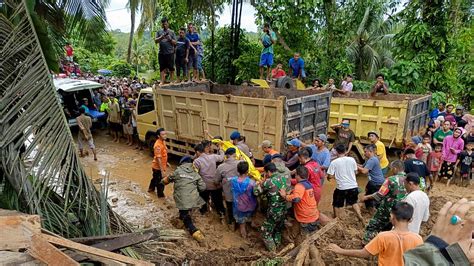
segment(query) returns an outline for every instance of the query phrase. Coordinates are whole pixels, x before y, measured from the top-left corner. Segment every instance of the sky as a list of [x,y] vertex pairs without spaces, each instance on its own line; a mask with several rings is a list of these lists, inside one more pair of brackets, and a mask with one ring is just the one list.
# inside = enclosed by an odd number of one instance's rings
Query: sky
[[[114,30],[119,29],[123,32],[130,32],[131,23],[130,20],[130,14],[126,7],[128,0],[111,0],[109,6],[106,10],[107,20],[109,24],[109,29]],[[257,26],[255,23],[255,16],[256,10],[249,4],[245,2],[242,9],[241,28],[242,28],[248,31],[257,32]],[[219,26],[230,24],[231,18],[231,6],[226,6],[222,14],[220,14],[220,17],[217,21]],[[137,14],[136,19],[136,28],[140,20],[140,14]]]

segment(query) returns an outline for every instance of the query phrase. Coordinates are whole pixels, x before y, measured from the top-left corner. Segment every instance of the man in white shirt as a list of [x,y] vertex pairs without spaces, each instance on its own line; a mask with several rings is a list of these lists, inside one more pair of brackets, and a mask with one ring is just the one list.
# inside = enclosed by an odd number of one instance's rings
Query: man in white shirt
[[344,144],[340,144],[335,147],[337,154],[337,158],[332,161],[327,171],[328,176],[328,180],[335,178],[336,182],[336,188],[333,194],[333,203],[334,217],[340,217],[341,209],[346,205],[351,205],[355,211],[360,221],[363,222],[363,220],[358,202],[358,185],[356,180],[357,164],[354,158],[345,156],[346,150]]
[[413,172],[407,174],[405,182],[405,188],[408,193],[407,197],[403,200],[413,206],[414,212],[411,220],[408,225],[408,229],[412,232],[419,233],[422,221],[427,222],[429,218],[429,208],[430,202],[428,197],[426,193],[420,190],[420,178],[418,174]]
[[336,92],[335,95],[338,96],[350,95],[352,93],[353,87],[352,79],[353,79],[351,75],[347,75],[345,79],[342,81],[341,85],[341,89],[335,89],[334,91]]

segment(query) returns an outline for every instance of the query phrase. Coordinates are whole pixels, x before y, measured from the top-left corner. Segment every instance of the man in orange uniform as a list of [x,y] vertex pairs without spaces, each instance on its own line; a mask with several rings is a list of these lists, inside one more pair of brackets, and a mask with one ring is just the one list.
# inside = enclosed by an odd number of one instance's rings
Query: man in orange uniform
[[287,194],[285,190],[282,189],[279,191],[281,196],[287,201],[294,203],[294,213],[296,220],[300,223],[302,232],[304,234],[308,234],[318,229],[320,212],[317,207],[317,203],[314,195],[313,186],[308,180],[309,170],[304,166],[298,166],[296,169],[296,178],[297,182],[293,190],[290,194]]
[[161,181],[166,175],[167,163],[168,159],[167,148],[165,143],[166,137],[166,132],[163,128],[159,128],[156,133],[158,138],[154,145],[154,158],[152,164],[153,177],[150,182],[148,192],[154,192],[157,188],[157,196],[160,198],[164,197],[164,186]]

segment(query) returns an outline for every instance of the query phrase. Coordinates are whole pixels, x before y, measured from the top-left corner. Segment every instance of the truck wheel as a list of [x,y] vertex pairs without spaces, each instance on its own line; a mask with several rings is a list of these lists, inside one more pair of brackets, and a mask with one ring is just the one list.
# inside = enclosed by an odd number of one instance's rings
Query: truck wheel
[[151,134],[148,136],[147,136],[146,140],[146,144],[149,150],[151,156],[153,157],[154,155],[154,145],[157,139],[155,135]]
[[286,77],[282,77],[277,80],[276,87],[286,89],[294,89],[295,87],[293,80],[289,77],[285,76]]

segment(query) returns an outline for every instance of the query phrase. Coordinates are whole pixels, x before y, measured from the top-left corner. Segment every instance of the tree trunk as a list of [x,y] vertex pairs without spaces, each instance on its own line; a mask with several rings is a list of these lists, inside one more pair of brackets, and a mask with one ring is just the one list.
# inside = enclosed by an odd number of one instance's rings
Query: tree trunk
[[135,10],[132,10],[131,8],[131,28],[129,38],[127,53],[127,63],[129,63],[131,62],[131,58],[132,44],[134,32],[135,22]]

